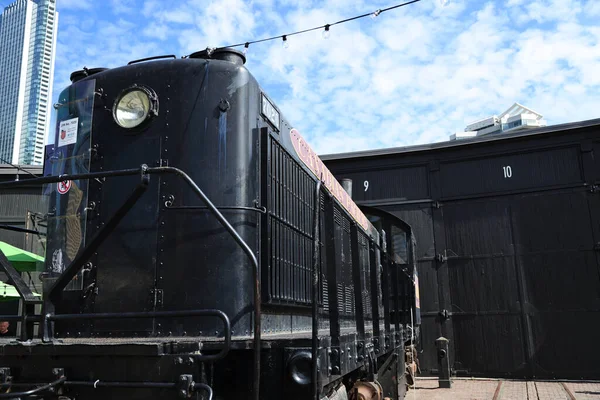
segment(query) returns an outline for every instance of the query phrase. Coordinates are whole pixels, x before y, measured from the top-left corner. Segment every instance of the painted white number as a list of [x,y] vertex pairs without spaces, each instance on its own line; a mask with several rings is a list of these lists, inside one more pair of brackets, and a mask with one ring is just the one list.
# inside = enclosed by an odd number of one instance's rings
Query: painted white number
[[368,190],[369,186],[369,181],[365,180],[367,181],[364,181],[364,191],[366,192]]
[[511,178],[512,176],[512,168],[509,166],[503,166],[504,178]]

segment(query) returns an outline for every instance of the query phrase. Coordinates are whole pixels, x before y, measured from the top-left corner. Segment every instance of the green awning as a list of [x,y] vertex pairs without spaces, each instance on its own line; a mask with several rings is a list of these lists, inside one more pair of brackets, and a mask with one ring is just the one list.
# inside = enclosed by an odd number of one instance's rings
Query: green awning
[[36,271],[36,264],[44,262],[44,257],[35,254],[18,248],[7,243],[0,241],[0,249],[11,263],[16,270],[21,272],[32,271]]
[[[20,296],[18,292],[15,287],[9,284],[2,282],[0,282],[0,301],[7,301],[16,300],[20,299]],[[39,297],[40,295],[34,292],[34,295]]]

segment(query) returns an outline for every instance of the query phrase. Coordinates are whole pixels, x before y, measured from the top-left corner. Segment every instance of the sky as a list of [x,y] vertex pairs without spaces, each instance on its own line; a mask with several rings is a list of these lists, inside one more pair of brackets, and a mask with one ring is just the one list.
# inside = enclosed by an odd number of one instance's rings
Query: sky
[[[600,117],[600,0],[422,0],[417,3],[382,13],[377,18],[366,18],[331,27],[328,40],[318,31],[288,37],[289,47],[284,49],[280,40],[250,45],[246,65],[293,126],[297,128],[319,154],[325,154],[421,144],[447,140],[452,133],[463,131],[467,124],[483,117],[500,114],[516,101],[542,114],[549,125]],[[57,0],[60,13],[53,98],[69,83],[70,72],[83,68],[121,66],[132,60],[157,55],[173,54],[183,56],[199,50],[249,41],[315,27],[398,4],[403,0],[217,0]],[[10,1],[0,0],[1,7]]]

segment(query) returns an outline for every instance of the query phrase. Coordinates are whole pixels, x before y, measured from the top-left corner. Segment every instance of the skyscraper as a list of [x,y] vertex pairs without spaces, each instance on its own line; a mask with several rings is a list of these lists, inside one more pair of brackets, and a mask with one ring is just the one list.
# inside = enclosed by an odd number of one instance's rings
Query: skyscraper
[[56,10],[56,0],[17,0],[4,9],[0,17],[0,162],[10,162],[16,164],[42,164],[43,158],[44,138],[50,127],[52,88],[58,17]]

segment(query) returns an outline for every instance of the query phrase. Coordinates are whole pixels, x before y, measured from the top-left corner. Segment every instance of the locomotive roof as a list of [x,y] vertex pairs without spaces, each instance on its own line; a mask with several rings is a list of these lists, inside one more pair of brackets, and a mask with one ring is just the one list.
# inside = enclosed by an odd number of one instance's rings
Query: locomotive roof
[[576,129],[600,126],[600,118],[593,119],[530,129],[519,132],[508,134],[486,135],[467,139],[439,142],[420,145],[409,146],[371,150],[332,154],[320,155],[321,160],[337,160],[354,158],[384,156],[433,150],[465,146],[488,142],[512,140],[520,138],[552,133],[562,132]]

